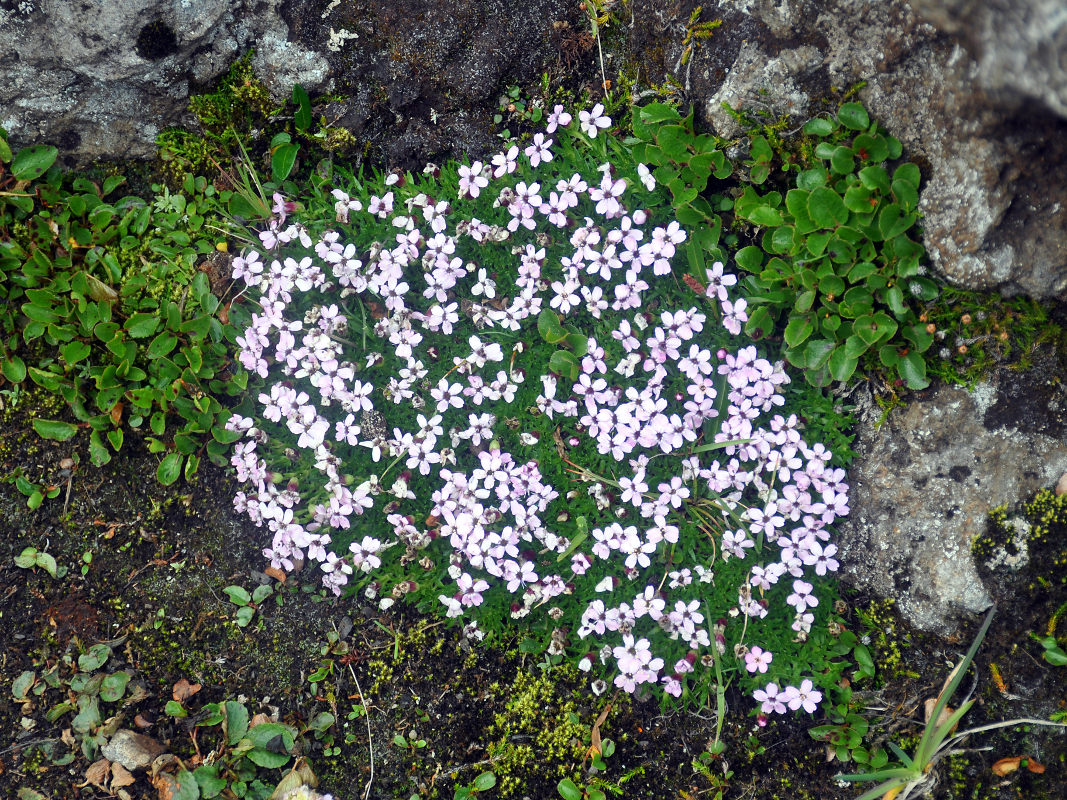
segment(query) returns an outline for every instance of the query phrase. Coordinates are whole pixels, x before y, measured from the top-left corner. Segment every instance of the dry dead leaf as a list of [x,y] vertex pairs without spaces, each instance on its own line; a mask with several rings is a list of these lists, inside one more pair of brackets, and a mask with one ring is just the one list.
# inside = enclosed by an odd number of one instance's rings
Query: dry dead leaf
[[602,740],[600,732],[600,727],[606,719],[612,708],[612,703],[608,703],[603,710],[594,723],[591,730],[590,737],[591,744],[587,751],[583,760],[583,766],[586,759],[593,757],[602,753]]
[[114,792],[123,787],[133,784],[136,780],[131,773],[118,763],[114,763],[111,767],[112,776],[111,787],[111,791]]
[[1031,757],[1025,755],[1000,759],[993,764],[991,769],[996,776],[1003,777],[1019,769],[1021,766],[1036,774],[1042,774],[1045,770],[1045,766]]
[[87,768],[85,774],[85,785],[90,784],[98,788],[106,790],[106,785],[111,767],[111,762],[105,758],[101,758]]
[[176,701],[181,703],[201,690],[202,684],[190,684],[187,679],[183,678],[174,684],[172,697]]
[[249,728],[252,728],[258,725],[271,722],[271,718],[267,715],[261,712],[254,715],[249,722]]
[[1003,758],[997,761],[993,764],[991,769],[995,775],[1003,777],[1017,770],[1020,767],[1021,757],[1017,756],[1015,757]]
[[73,736],[71,728],[67,728],[62,730],[61,737],[61,741],[66,745],[70,747],[74,747],[76,745],[76,741]]
[[[934,709],[938,701],[936,698],[926,698],[924,705],[924,718],[926,723],[929,723]],[[953,715],[954,709],[946,705],[942,710],[935,724],[939,727],[947,721]],[[951,729],[955,731],[958,724]]]
[[271,577],[284,584],[287,578],[287,574],[283,570],[273,567],[267,567],[264,571],[264,573]]

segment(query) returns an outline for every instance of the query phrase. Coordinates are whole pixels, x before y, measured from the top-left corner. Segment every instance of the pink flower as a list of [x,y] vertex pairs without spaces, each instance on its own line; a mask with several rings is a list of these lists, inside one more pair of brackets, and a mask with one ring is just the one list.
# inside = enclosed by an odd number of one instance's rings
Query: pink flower
[[598,103],[589,111],[584,110],[579,113],[580,126],[583,132],[591,138],[596,138],[599,130],[611,126],[611,119],[604,115],[604,108],[602,104]]
[[756,690],[753,694],[754,699],[761,703],[761,711],[766,714],[769,713],[775,713],[784,714],[787,709],[784,701],[787,700],[784,692],[780,692],[777,685],[773,682],[768,684],[763,690]]
[[768,667],[773,659],[772,653],[762,650],[763,649],[755,645],[745,656],[745,665],[747,670],[752,673],[758,672],[762,674],[767,672]]

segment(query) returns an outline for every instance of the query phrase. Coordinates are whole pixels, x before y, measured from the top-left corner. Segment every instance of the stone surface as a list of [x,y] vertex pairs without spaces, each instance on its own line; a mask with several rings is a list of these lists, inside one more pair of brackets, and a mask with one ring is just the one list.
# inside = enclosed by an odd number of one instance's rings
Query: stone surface
[[91,4],[70,0],[0,2],[0,122],[16,146],[40,142],[57,144],[67,165],[83,164],[96,159],[113,160],[154,156],[154,138],[165,126],[192,122],[186,110],[191,88],[211,82],[253,44],[258,48],[258,62],[273,93],[288,92],[296,79],[312,90],[322,86],[327,76],[325,61],[318,54],[288,41],[288,29],[278,13],[279,0],[100,0]]
[[[492,133],[492,117],[499,107],[498,99],[509,86],[535,82],[545,70],[557,68],[567,45],[576,35],[581,22],[576,4],[562,0],[398,0],[387,3],[357,2],[335,3],[318,0],[281,8],[293,41],[306,48],[321,51],[329,63],[335,89],[343,98],[326,109],[327,117],[380,150],[390,165],[415,169],[428,162],[467,156],[473,160],[496,149],[501,142]],[[588,61],[591,41],[580,54]]]
[[701,21],[723,20],[711,39],[695,48],[684,67],[685,21],[695,2],[676,9],[664,0],[635,1],[635,16],[653,23],[631,33],[631,45],[649,75],[672,75],[702,111],[705,122],[726,138],[739,135],[740,126],[721,104],[795,115],[798,119],[833,108],[830,100],[861,81],[867,83],[857,94],[877,119],[905,144],[905,155],[921,165],[925,185],[921,197],[925,244],[934,267],[957,285],[1044,297],[1067,298],[1067,94],[1067,8],[1057,0],[912,0],[732,1],[704,2]]
[[984,531],[988,512],[997,505],[1015,502],[1041,488],[1054,485],[1067,466],[1067,443],[1063,439],[1067,394],[1055,376],[1058,372],[1053,354],[1044,354],[1044,361],[1024,377],[1011,373],[1000,376],[996,384],[982,384],[971,393],[958,388],[941,388],[893,413],[886,424],[877,429],[870,422],[862,424],[854,448],[859,454],[850,470],[851,514],[839,533],[843,579],[861,589],[896,599],[901,613],[920,629],[946,635],[956,631],[960,614],[981,612],[991,601],[971,559],[971,539]]
[[116,732],[109,742],[101,747],[101,752],[109,761],[117,762],[128,770],[133,771],[147,768],[155,758],[164,752],[166,748],[158,741],[150,737],[125,729]]

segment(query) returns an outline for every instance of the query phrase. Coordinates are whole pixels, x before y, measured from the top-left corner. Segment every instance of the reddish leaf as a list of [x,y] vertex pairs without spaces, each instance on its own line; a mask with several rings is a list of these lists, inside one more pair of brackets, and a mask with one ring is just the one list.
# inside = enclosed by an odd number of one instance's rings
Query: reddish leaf
[[190,684],[188,680],[184,678],[174,684],[172,697],[175,701],[182,703],[187,699],[197,693],[202,688],[202,684]]

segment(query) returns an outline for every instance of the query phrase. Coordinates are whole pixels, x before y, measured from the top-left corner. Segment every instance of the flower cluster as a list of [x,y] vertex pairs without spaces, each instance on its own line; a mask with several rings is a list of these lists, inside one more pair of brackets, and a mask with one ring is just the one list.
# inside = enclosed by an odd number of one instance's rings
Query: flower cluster
[[[781,412],[785,370],[736,338],[746,318],[746,299],[729,294],[737,280],[718,261],[681,285],[674,273],[690,237],[675,219],[663,218],[663,192],[645,165],[589,160],[611,122],[599,104],[575,121],[559,106],[522,154],[517,146],[449,172],[430,165],[422,182],[395,173],[371,189],[354,182],[331,190],[334,224],[315,232],[289,218],[295,206],[280,195],[257,246],[234,260],[234,276],[253,292],[258,306],[237,341],[239,363],[263,380],[254,405],[231,417],[227,428],[242,434],[230,461],[248,487],[234,504],[273,536],[264,554],[275,568],[290,570],[314,561],[335,595],[353,583],[385,605],[408,593],[435,601],[448,618],[468,618],[466,632],[480,637],[479,620],[523,619],[545,633],[550,656],[572,651],[586,670],[599,660],[626,692],[647,684],[677,698],[732,646],[738,673],[798,680],[769,650],[747,644],[763,619],[787,616],[796,642],[810,634],[819,600],[807,578],[837,569],[830,527],[848,508],[844,475],[822,445],[805,443],[797,416]],[[807,678],[780,691],[773,682],[755,694],[765,710],[814,709],[820,695]],[[566,335],[547,340],[537,334],[546,317]],[[581,488],[562,487],[563,464]],[[724,594],[729,601],[709,608],[711,593]]]

